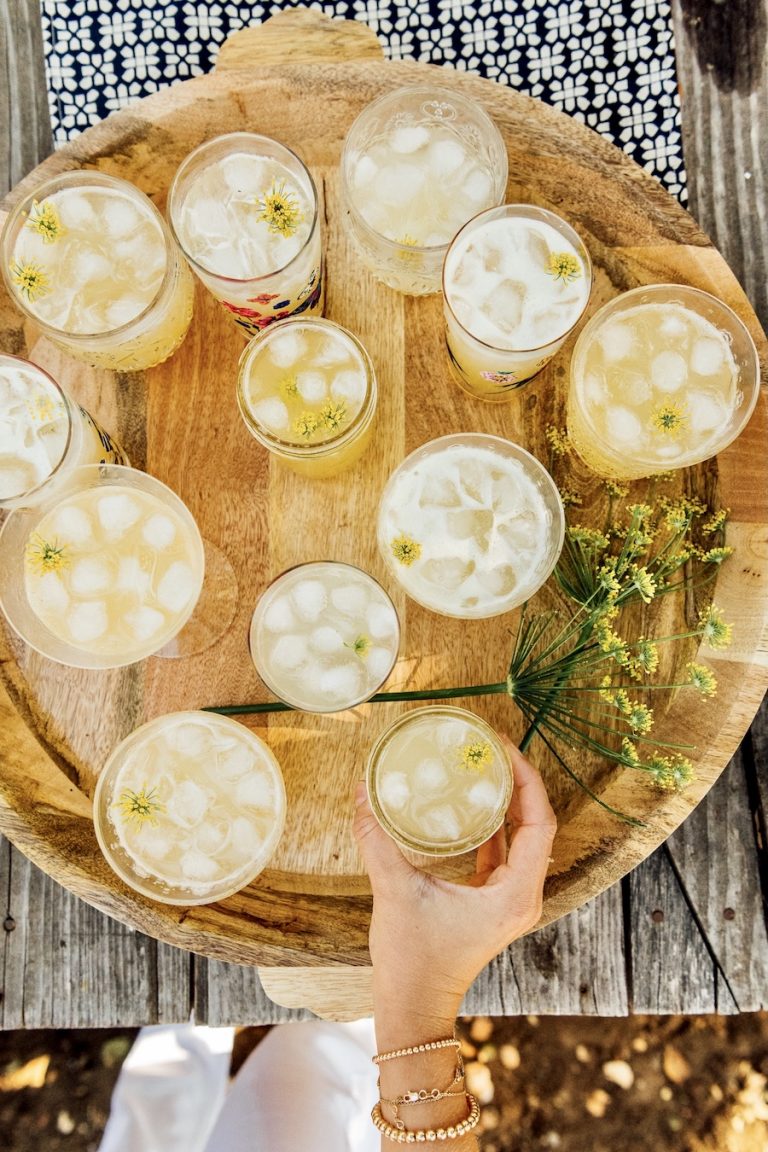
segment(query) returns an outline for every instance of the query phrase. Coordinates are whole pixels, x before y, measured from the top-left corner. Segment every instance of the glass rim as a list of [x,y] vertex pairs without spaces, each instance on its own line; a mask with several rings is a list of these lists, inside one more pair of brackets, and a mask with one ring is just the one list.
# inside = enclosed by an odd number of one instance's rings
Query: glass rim
[[[150,198],[140,188],[128,181],[94,169],[71,169],[52,177],[48,178],[18,203],[8,216],[0,238],[3,250],[2,273],[6,288],[11,298],[44,332],[52,334],[54,339],[62,339],[78,344],[94,341],[110,340],[127,335],[149,317],[166,291],[175,271],[174,250],[175,238],[162,214]],[[7,268],[8,262],[6,248],[13,229],[30,204],[36,199],[51,195],[60,187],[90,183],[94,186],[112,187],[135,199],[145,208],[149,205],[150,213],[159,225],[166,252],[166,264],[158,289],[152,298],[136,316],[116,327],[93,333],[71,333],[52,325],[38,316],[20,299],[9,277]],[[58,187],[49,191],[54,184]]]
[[508,178],[508,156],[506,146],[498,126],[482,104],[463,94],[442,86],[418,84],[413,86],[402,86],[378,97],[363,108],[351,125],[345,138],[340,161],[341,191],[348,210],[363,232],[399,255],[415,254],[430,256],[446,253],[458,233],[440,245],[409,245],[389,238],[372,227],[360,213],[350,192],[350,181],[347,169],[351,151],[349,144],[352,133],[360,120],[369,113],[405,94],[418,93],[441,96],[461,103],[468,109],[479,114],[480,119],[485,120],[500,144],[505,163],[501,196],[505,194]]
[[[706,303],[711,308],[720,312],[736,329],[744,340],[750,367],[753,369],[750,380],[742,390],[744,394],[751,388],[751,393],[737,421],[733,423],[732,433],[719,443],[717,449],[701,458],[696,450],[682,456],[681,461],[666,462],[633,455],[641,467],[653,467],[656,473],[694,465],[726,450],[743,431],[755,410],[761,390],[761,365],[755,342],[745,323],[731,307],[718,297],[707,291],[691,285],[670,282],[641,285],[617,294],[600,307],[584,326],[574,346],[570,364],[572,385],[577,356],[583,355],[588,341],[613,314],[624,311],[624,303],[633,308],[635,299],[642,305],[642,296],[665,297],[678,293]],[[627,458],[612,450],[610,444],[599,437],[600,444],[606,456],[623,461]],[[710,319],[695,309],[691,309],[704,319]],[[596,435],[592,421],[588,420],[590,429]],[[731,348],[730,333],[724,334]],[[676,303],[673,299],[666,303]]]
[[12,360],[26,368],[30,368],[44,376],[47,380],[57,391],[64,405],[67,419],[67,434],[64,446],[60,458],[45,478],[32,487],[12,496],[0,499],[0,509],[11,511],[24,506],[18,502],[34,497],[46,488],[63,467],[72,444],[74,424],[73,415],[73,407],[74,403],[58,382],[49,372],[33,362],[10,353],[0,352],[0,370],[2,370],[3,360]]
[[[379,580],[364,569],[350,562],[331,559],[301,561],[285,569],[272,579],[259,596],[253,611],[248,635],[249,651],[253,665],[257,673],[269,690],[282,702],[289,705],[293,710],[319,715],[330,715],[346,711],[364,704],[381,689],[388,679],[396,665],[399,655],[402,636],[400,617],[391,597]],[[255,657],[253,641],[255,629],[260,622],[256,617],[267,598],[273,596],[276,585],[299,570],[329,565],[351,570],[373,584],[382,595],[392,610],[395,622],[396,643],[391,664],[386,674],[372,691],[366,693],[360,698],[341,707],[321,708],[304,704],[290,699],[275,687],[271,679],[265,676]]]
[[[522,355],[532,355],[558,342],[567,339],[583,318],[590,300],[593,282],[593,268],[590,254],[584,241],[569,222],[551,210],[534,204],[516,203],[498,205],[484,210],[467,221],[452,239],[446,253],[441,276],[441,283],[444,305],[452,319],[464,335],[483,348],[495,353]],[[447,265],[453,246],[457,243],[464,232],[478,224],[482,217],[489,217],[494,213],[499,219],[516,215],[524,216],[535,213],[540,214],[566,226],[576,239],[576,245],[584,262],[589,286],[584,303],[575,320],[562,332],[544,343],[525,348],[503,348],[490,343],[475,335],[459,320],[450,301],[446,286]]]
[[[336,322],[324,317],[289,316],[274,322],[251,338],[239,357],[236,396],[241,416],[252,436],[266,449],[293,460],[303,460],[321,457],[339,449],[356,436],[372,418],[378,394],[376,374],[372,361],[365,347],[356,335]],[[366,377],[366,389],[360,408],[349,425],[325,440],[303,445],[283,439],[265,429],[254,417],[244,396],[244,377],[251,363],[267,346],[274,333],[286,327],[299,325],[322,328],[338,332],[350,340],[356,352],[360,354]]]
[[[514,773],[510,756],[500,736],[488,721],[469,709],[441,702],[407,710],[380,732],[368,754],[365,770],[365,785],[371,809],[383,830],[402,846],[419,854],[439,858],[454,857],[475,850],[501,827],[514,790]],[[459,847],[454,847],[447,850],[403,833],[386,815],[376,793],[373,782],[381,757],[387,746],[400,729],[412,723],[414,718],[420,718],[437,712],[450,717],[468,718],[486,732],[499,752],[503,765],[507,768],[504,777],[504,802],[500,804],[493,821],[489,821],[489,830],[479,842],[475,837],[466,837]]]
[[559,490],[550,472],[536,456],[515,442],[495,434],[478,432],[451,433],[426,441],[405,456],[390,474],[379,496],[376,518],[376,538],[378,549],[388,571],[408,597],[429,611],[453,619],[472,621],[489,619],[503,615],[519,607],[523,600],[487,613],[468,615],[458,615],[448,611],[443,607],[437,608],[419,597],[401,580],[397,569],[387,550],[382,546],[380,530],[383,510],[396,480],[421,453],[442,451],[453,444],[460,445],[469,440],[480,446],[486,445],[489,450],[497,450],[496,445],[502,445],[505,453],[512,449],[512,455],[519,460],[532,464],[537,474],[549,489],[550,495],[554,497],[552,511],[557,523],[553,536],[557,544],[551,548],[552,561],[546,565],[544,577],[526,593],[524,600],[530,599],[549,579],[556,566],[565,540],[566,524],[565,512]]
[[[262,134],[240,131],[218,135],[201,143],[183,159],[175,173],[169,188],[167,200],[168,223],[172,236],[185,258],[195,271],[213,277],[226,284],[238,285],[259,284],[283,273],[305,253],[319,226],[319,201],[317,187],[308,167],[295,151],[280,141]],[[254,141],[265,141],[271,146],[276,146],[291,156],[305,173],[313,198],[313,218],[308,235],[298,251],[284,264],[266,273],[244,278],[227,276],[209,268],[189,253],[180,238],[174,220],[174,202],[183,176],[200,155],[225,141],[233,141],[239,138]]]
[[[151,899],[170,905],[197,905],[224,900],[244,888],[265,869],[276,849],[284,830],[286,818],[287,798],[284,779],[279,761],[267,742],[243,724],[231,718],[199,709],[183,709],[154,717],[135,728],[113,747],[99,772],[93,795],[92,807],[94,831],[100,848],[107,863],[128,886]],[[136,745],[140,745],[147,729],[161,730],[164,722],[182,718],[206,719],[231,731],[234,725],[240,733],[245,732],[249,740],[255,740],[271,767],[281,802],[281,816],[274,824],[278,829],[262,863],[252,872],[249,864],[239,875],[237,881],[223,886],[221,891],[214,888],[213,893],[200,896],[182,895],[182,890],[157,877],[148,868],[149,876],[179,893],[174,896],[160,895],[140,877],[117,861],[103,834],[102,822],[109,823],[107,815],[101,816],[103,796],[116,771],[121,767],[120,759]],[[122,848],[129,860],[131,855]]]

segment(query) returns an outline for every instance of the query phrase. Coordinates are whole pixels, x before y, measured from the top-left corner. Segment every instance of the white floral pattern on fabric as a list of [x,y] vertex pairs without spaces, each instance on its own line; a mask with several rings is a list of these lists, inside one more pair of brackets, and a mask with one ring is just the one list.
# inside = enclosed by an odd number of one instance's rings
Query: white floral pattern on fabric
[[[533,0],[412,0],[411,4],[377,0],[326,0],[309,6],[330,16],[366,22],[379,37],[389,58],[421,61],[473,72],[539,98],[572,115],[614,142],[684,202],[686,197],[670,3],[665,0]],[[220,44],[233,32],[296,5],[290,1],[257,3],[208,0],[41,0],[49,98],[55,142],[60,145],[109,113],[174,82],[205,73],[213,67]]]

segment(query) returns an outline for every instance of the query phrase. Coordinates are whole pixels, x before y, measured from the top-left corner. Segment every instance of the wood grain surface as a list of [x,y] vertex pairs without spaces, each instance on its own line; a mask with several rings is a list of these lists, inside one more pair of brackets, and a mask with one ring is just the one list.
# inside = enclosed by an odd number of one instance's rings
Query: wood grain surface
[[[120,888],[100,861],[90,829],[88,795],[110,745],[142,719],[177,706],[258,698],[259,686],[246,661],[244,627],[258,588],[286,564],[328,554],[318,523],[316,487],[267,466],[239,426],[230,395],[240,339],[213,302],[200,291],[194,331],[169,366],[132,379],[76,370],[22,324],[6,300],[0,312],[0,330],[61,377],[148,468],[185,497],[207,535],[228,552],[241,580],[241,614],[221,648],[184,663],[151,661],[136,669],[107,675],[75,674],[29,657],[9,638],[3,666],[10,697],[2,702],[5,805],[0,827],[35,860],[92,903],[159,937],[222,958],[277,963],[364,962],[369,899],[348,832],[347,792],[371,735],[396,712],[393,706],[308,723],[307,717],[270,723],[269,737],[285,766],[294,820],[280,855],[259,883],[222,905],[181,915],[142,901]],[[420,75],[447,82],[444,70],[372,63],[298,66],[210,77],[174,88],[95,128],[42,167],[49,171],[86,164],[131,177],[161,205],[175,164],[199,139],[240,126],[273,133],[274,108],[281,108],[281,139],[302,151],[325,190],[330,271],[327,314],[358,331],[374,357],[385,396],[376,451],[352,474],[324,486],[323,501],[339,523],[332,555],[357,561],[382,576],[372,542],[361,526],[390,468],[409,450],[435,433],[468,427],[501,432],[544,456],[543,426],[562,411],[567,347],[542,379],[502,413],[471,402],[449,380],[442,347],[439,301],[403,300],[355,270],[335,208],[335,165],[344,133],[359,109],[374,95]],[[759,445],[766,429],[764,404],[745,435],[713,465],[691,471],[693,490],[712,491],[731,508],[739,550],[718,587],[718,600],[736,620],[736,644],[717,662],[721,686],[718,711],[696,716],[689,699],[674,701],[663,719],[663,731],[694,732],[703,745],[699,786],[683,797],[661,802],[625,775],[607,781],[598,766],[594,775],[608,799],[650,820],[647,831],[630,833],[563,788],[553,769],[545,767],[562,823],[545,915],[550,921],[604,888],[660,843],[711,785],[749,723],[765,686],[765,659],[757,644],[765,613],[765,477]],[[453,76],[450,81],[485,104],[507,138],[512,172],[526,170],[526,185],[511,182],[508,198],[531,199],[563,212],[585,236],[600,274],[592,307],[625,287],[656,279],[681,279],[716,292],[745,317],[764,351],[762,335],[733,276],[690,218],[620,153],[572,121],[516,94],[476,80]],[[454,626],[409,604],[406,609],[407,646],[395,682],[415,687],[503,673],[506,621]],[[496,725],[509,727],[509,711],[499,701],[482,710]],[[212,492],[205,470],[215,445],[217,483]],[[301,542],[273,528],[277,525],[301,525]],[[593,481],[578,473],[589,502]]]

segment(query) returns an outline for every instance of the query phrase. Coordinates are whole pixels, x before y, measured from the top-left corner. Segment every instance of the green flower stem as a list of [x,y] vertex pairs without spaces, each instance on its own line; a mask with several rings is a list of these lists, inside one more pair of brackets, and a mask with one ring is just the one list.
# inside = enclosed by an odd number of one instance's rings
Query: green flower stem
[[[490,684],[467,686],[452,688],[419,690],[417,691],[385,692],[374,694],[367,703],[392,702],[410,700],[437,700],[507,693],[506,682]],[[225,706],[207,706],[202,710],[222,715],[238,715],[293,711],[291,706],[281,702],[271,702],[267,703],[233,705]]]

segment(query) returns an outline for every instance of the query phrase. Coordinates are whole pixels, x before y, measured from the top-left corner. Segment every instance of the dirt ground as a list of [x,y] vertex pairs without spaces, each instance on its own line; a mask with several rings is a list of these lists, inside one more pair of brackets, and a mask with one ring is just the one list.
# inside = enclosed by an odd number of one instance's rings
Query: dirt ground
[[[689,1152],[766,1152],[768,1145],[768,1013],[726,1017],[633,1017],[626,1019],[560,1018],[468,1019],[460,1026],[470,1085],[483,1104],[481,1147],[484,1152]],[[107,1117],[112,1086],[136,1030],[26,1031],[0,1033],[0,1147],[5,1152],[95,1152]],[[237,1034],[233,1065],[234,1070],[268,1029],[245,1029]]]

